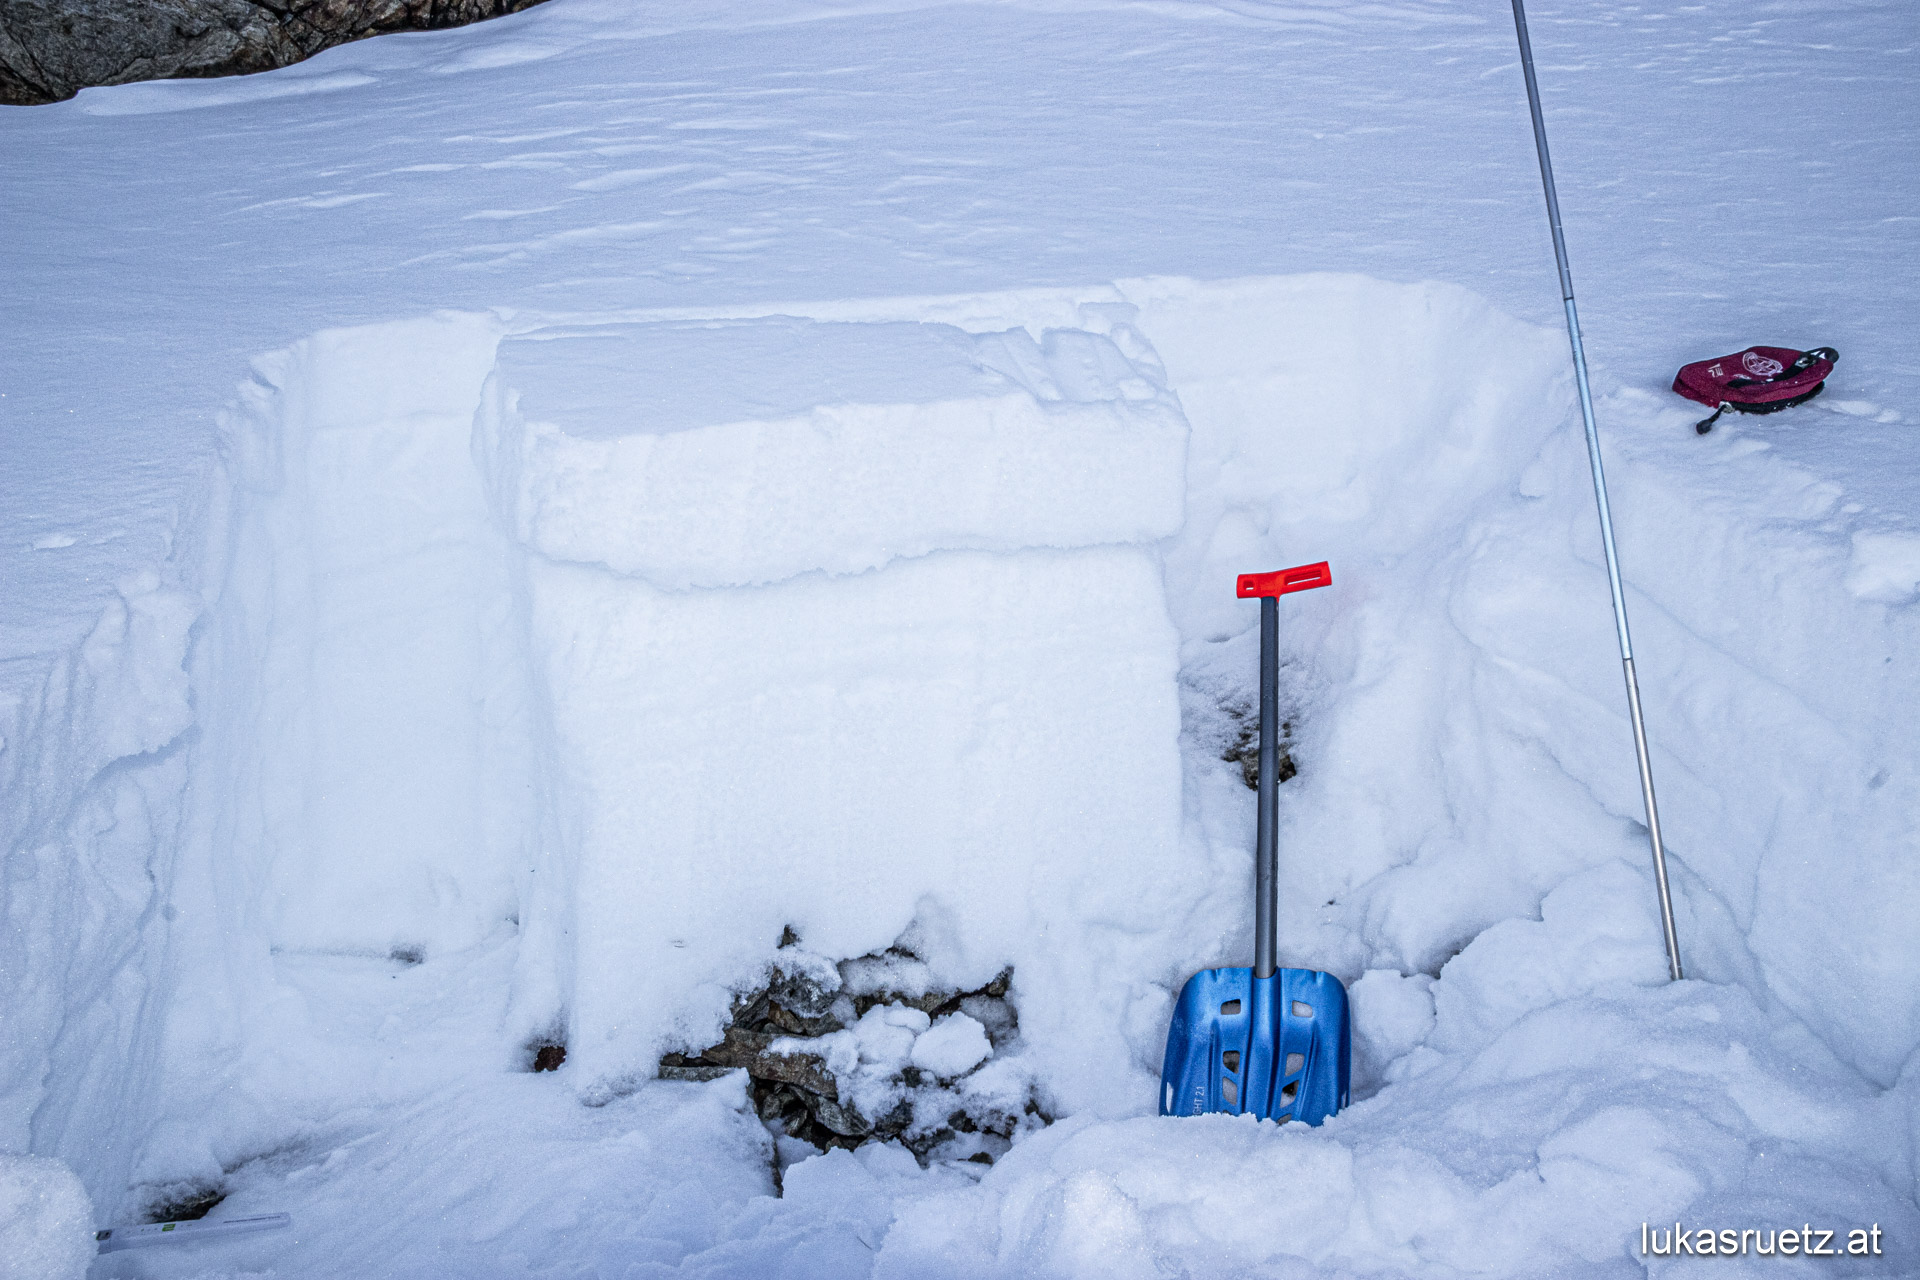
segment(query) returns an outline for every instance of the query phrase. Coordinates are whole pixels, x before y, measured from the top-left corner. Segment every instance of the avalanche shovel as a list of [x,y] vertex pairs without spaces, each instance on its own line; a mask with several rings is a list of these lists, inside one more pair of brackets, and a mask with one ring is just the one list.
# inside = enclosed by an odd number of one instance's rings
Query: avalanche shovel
[[1277,906],[1277,702],[1278,596],[1331,584],[1330,566],[1324,562],[1270,573],[1239,576],[1237,596],[1261,599],[1261,618],[1254,967],[1206,969],[1187,980],[1174,1011],[1163,1068],[1160,1115],[1188,1115],[1222,1112],[1316,1124],[1349,1102],[1350,1042],[1347,995],[1338,978],[1318,971],[1277,968],[1276,926]]

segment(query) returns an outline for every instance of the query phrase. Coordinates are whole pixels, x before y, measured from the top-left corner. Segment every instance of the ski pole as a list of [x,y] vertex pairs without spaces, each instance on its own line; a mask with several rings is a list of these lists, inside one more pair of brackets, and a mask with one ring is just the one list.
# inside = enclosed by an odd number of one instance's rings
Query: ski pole
[[1591,395],[1540,100],[1522,0],[1511,0],[1557,263],[1602,537],[1642,788],[1671,978],[1677,982],[1683,977],[1642,712]]

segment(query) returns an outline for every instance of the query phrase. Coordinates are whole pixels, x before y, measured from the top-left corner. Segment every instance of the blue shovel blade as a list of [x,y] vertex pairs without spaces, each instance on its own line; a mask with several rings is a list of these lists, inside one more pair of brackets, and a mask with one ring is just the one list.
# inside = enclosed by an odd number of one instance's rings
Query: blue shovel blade
[[1249,968],[1215,968],[1195,974],[1181,991],[1170,1028],[1162,1079],[1159,1111],[1163,1116],[1221,1112],[1316,1124],[1348,1103],[1351,1053],[1347,994],[1338,978],[1316,971],[1283,968],[1267,979],[1256,979]]

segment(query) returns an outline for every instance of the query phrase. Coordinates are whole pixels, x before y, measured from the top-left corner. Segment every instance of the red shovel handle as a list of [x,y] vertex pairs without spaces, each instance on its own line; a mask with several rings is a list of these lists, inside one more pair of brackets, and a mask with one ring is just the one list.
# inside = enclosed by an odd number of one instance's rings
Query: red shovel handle
[[1290,593],[1327,586],[1333,581],[1328,561],[1267,573],[1238,575],[1237,584],[1238,598],[1275,597]]

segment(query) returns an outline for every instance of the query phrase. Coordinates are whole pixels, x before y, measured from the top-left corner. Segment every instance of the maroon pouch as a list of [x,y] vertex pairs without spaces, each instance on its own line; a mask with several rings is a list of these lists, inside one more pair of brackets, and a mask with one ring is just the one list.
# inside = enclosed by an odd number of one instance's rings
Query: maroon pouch
[[1768,346],[1752,346],[1727,356],[1688,364],[1680,369],[1671,388],[1685,397],[1715,407],[1715,413],[1695,426],[1699,434],[1708,432],[1721,413],[1729,409],[1747,413],[1770,413],[1804,402],[1819,394],[1839,355],[1833,348],[1821,347],[1806,351]]

